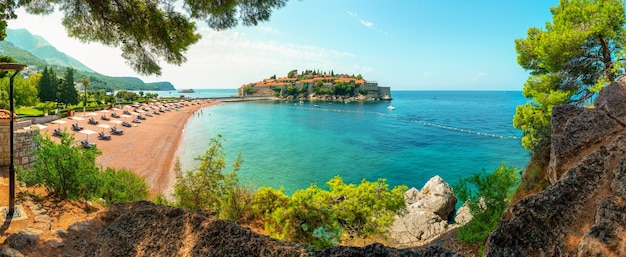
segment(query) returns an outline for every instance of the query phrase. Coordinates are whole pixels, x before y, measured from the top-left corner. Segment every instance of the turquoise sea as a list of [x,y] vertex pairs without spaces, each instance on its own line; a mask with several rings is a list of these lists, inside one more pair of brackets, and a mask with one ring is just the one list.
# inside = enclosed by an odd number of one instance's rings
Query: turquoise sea
[[[312,183],[323,184],[335,175],[341,175],[346,182],[359,183],[361,179],[374,180],[385,177],[391,186],[403,184],[420,189],[433,175],[438,175],[452,185],[460,178],[483,170],[492,171],[502,163],[524,169],[530,155],[520,145],[521,132],[512,127],[512,119],[516,106],[526,102],[520,91],[392,91],[392,102],[325,102],[273,101],[229,103],[206,108],[187,122],[178,154],[186,170],[196,164],[192,158],[205,152],[208,146],[209,139],[220,133],[227,141],[224,145],[227,161],[230,166],[240,150],[244,161],[239,174],[240,180],[252,182],[256,186],[284,187],[287,194],[307,187]],[[221,92],[225,97],[234,94],[235,90]],[[199,90],[198,95],[209,94],[211,90]],[[387,110],[390,104],[395,106],[396,110]]]

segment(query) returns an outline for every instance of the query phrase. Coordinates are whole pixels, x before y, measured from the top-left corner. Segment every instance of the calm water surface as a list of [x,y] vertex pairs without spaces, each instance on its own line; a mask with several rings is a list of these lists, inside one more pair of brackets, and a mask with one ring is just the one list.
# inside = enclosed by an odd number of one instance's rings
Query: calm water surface
[[[240,151],[244,161],[239,176],[244,181],[251,181],[256,186],[284,187],[287,193],[307,187],[312,183],[323,184],[335,175],[341,175],[346,182],[357,183],[364,178],[370,180],[385,178],[391,186],[402,184],[419,188],[435,174],[452,184],[460,177],[475,173],[485,169],[491,171],[505,161],[507,165],[523,168],[529,158],[519,141],[520,132],[512,127],[512,119],[516,106],[527,102],[520,92],[490,91],[392,91],[394,100],[390,102],[321,102],[277,101],[229,103],[203,109],[202,114],[191,118],[185,129],[179,155],[185,169],[197,165],[192,158],[201,154],[207,149],[210,138],[220,134],[227,140],[224,145],[229,165]],[[396,110],[388,110],[389,104],[395,106]],[[233,95],[229,92],[220,92],[225,96]]]

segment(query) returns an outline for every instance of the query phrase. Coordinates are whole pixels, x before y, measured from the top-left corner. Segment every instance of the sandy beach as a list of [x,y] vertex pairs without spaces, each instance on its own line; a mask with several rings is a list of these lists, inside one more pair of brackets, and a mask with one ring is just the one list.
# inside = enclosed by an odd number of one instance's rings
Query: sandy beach
[[[183,130],[187,121],[199,109],[209,106],[219,104],[219,102],[213,102],[195,101],[196,104],[190,104],[171,111],[159,112],[161,115],[154,115],[151,110],[153,117],[147,117],[138,124],[131,122],[137,115],[131,117],[111,118],[111,120],[125,120],[133,125],[131,128],[121,126],[110,121],[105,121],[100,118],[103,114],[110,117],[113,112],[122,115],[123,110],[133,111],[134,107],[106,112],[97,111],[93,117],[100,124],[115,126],[123,131],[123,135],[111,135],[111,140],[100,140],[97,134],[89,135],[73,131],[70,126],[77,123],[85,129],[97,132],[105,131],[109,135],[112,129],[89,124],[88,120],[93,113],[76,112],[74,116],[61,119],[67,123],[59,124],[52,122],[43,125],[49,126],[41,132],[53,135],[53,130],[57,128],[65,128],[67,132],[74,133],[77,144],[84,139],[96,144],[96,146],[102,153],[95,161],[104,168],[111,167],[130,170],[144,178],[151,188],[151,196],[155,196],[160,193],[166,195],[172,192],[172,188],[175,181],[175,175],[172,168],[176,152],[179,146]],[[138,110],[145,108],[139,106]]]

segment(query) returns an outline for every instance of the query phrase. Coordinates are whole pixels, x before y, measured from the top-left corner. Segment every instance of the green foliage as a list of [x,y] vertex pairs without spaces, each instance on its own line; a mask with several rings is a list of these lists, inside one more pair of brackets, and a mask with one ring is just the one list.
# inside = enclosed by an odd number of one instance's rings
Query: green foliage
[[281,187],[279,190],[274,189],[270,187],[260,187],[254,195],[250,212],[252,217],[256,219],[265,218],[269,218],[273,212],[279,208],[286,208],[289,201],[289,197],[284,194],[284,188]]
[[320,189],[315,184],[308,188],[294,192],[288,204],[288,208],[279,208],[272,213],[271,220],[267,221],[266,226],[269,230],[271,236],[280,239],[295,242],[313,244],[317,249],[335,245],[339,242],[342,234],[341,225],[337,219],[335,211],[331,207],[332,198],[330,192]]
[[477,244],[485,242],[488,234],[496,228],[503,212],[508,207],[511,194],[515,189],[518,183],[521,171],[512,167],[508,167],[503,163],[493,173],[489,174],[484,170],[480,173],[460,179],[453,187],[456,194],[460,200],[467,203],[474,218],[469,222],[458,230],[457,237],[462,241],[471,244]]
[[71,68],[67,68],[65,75],[62,82],[59,86],[57,93],[58,101],[66,105],[74,105],[79,102],[78,97],[78,92],[74,85],[74,70]]
[[388,185],[385,179],[379,179],[373,182],[369,182],[363,179],[359,185],[351,184],[345,184],[339,175],[327,182],[330,189],[333,200],[331,207],[337,211],[337,218],[340,222],[345,230],[352,237],[359,236],[364,238],[373,234],[384,234],[387,228],[392,225],[396,215],[402,214],[405,209],[406,205],[403,193],[407,190],[407,186],[397,186],[390,190]]
[[239,169],[242,162],[239,154],[233,165],[231,173],[224,173],[226,166],[222,143],[224,139],[220,135],[210,140],[208,150],[202,155],[194,159],[200,162],[199,166],[195,170],[181,171],[180,164],[177,160],[175,167],[177,180],[174,189],[174,196],[179,206],[196,210],[201,209],[211,209],[217,211],[219,215],[224,209],[222,197],[230,194],[237,183],[236,173]]
[[55,73],[53,69],[48,69],[48,67],[45,67],[42,73],[42,75],[37,85],[38,91],[38,97],[41,102],[53,101],[57,101],[58,81]]
[[406,206],[403,194],[407,186],[398,186],[390,190],[388,185],[383,178],[373,182],[362,180],[360,184],[345,184],[341,178],[337,176],[326,183],[330,190],[324,190],[313,184],[309,188],[295,192],[287,203],[282,191],[267,189],[259,190],[255,196],[253,208],[257,213],[265,207],[266,227],[272,237],[295,242],[311,244],[319,248],[335,245],[339,243],[343,232],[347,232],[351,237],[359,236],[364,238],[373,234],[385,234],[387,230],[393,223],[395,215],[402,213]]
[[149,193],[149,186],[144,179],[132,172],[124,169],[116,170],[113,168],[108,168],[100,174],[100,179],[101,183],[99,191],[100,191],[100,196],[109,204],[115,204],[142,200],[147,198]]
[[122,91],[118,91],[116,95],[116,98],[121,99],[125,101],[134,101],[138,99],[140,97],[134,92],[127,91],[125,90],[120,90]]
[[247,187],[237,183],[230,187],[226,188],[226,194],[221,197],[220,202],[220,218],[225,219],[232,220],[237,222],[242,223],[246,221],[246,214],[250,214],[250,209],[252,204],[254,195],[254,191],[251,186]]
[[526,104],[518,107],[514,120],[514,126],[524,131],[523,145],[527,150],[532,150],[543,141],[549,139],[550,133],[549,120],[552,108],[557,105],[566,103],[586,105],[600,89],[624,73],[624,47],[626,40],[624,30],[625,16],[623,2],[619,0],[598,1],[594,0],[563,0],[558,6],[551,8],[553,23],[547,23],[544,29],[530,28],[525,39],[516,39],[515,44],[518,64],[531,73],[524,87],[524,96],[533,100]]
[[[16,76],[13,83],[14,89],[14,103],[16,107],[29,106],[34,106],[37,102],[37,91],[35,82],[36,76],[32,78],[26,79],[21,78],[21,76]],[[0,108],[9,109],[9,102],[10,78],[7,77],[0,79],[0,88],[3,93],[1,94],[0,99]]]
[[38,146],[34,152],[36,161],[33,164],[30,169],[22,171],[18,174],[18,180],[24,183],[28,186],[44,186],[48,192],[53,194],[62,199],[78,199],[80,198],[89,199],[97,195],[99,186],[101,181],[98,175],[99,171],[98,167],[95,163],[95,158],[101,153],[95,149],[88,150],[74,144],[74,136],[70,133],[66,133],[61,139],[60,145],[56,143],[47,136],[36,135],[35,141]]

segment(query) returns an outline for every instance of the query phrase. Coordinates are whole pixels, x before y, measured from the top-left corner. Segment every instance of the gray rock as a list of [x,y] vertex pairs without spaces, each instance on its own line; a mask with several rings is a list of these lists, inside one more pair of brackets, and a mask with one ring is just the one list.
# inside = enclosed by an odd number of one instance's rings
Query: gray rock
[[455,209],[457,199],[453,192],[452,188],[439,176],[435,176],[429,180],[419,192],[416,196],[415,201],[407,207],[409,212],[426,211],[432,212],[441,217],[442,219],[447,220],[450,215]]
[[45,241],[45,245],[52,248],[57,248],[64,247],[65,245],[65,243],[63,239],[58,238],[54,238]]
[[439,176],[435,176],[428,181],[421,190],[412,188],[405,192],[405,200],[408,205],[406,214],[402,216],[397,216],[390,231],[390,236],[391,240],[400,246],[413,246],[422,244],[435,237],[447,231],[449,227],[447,219],[454,210],[455,206],[457,200],[450,186]]
[[8,245],[13,248],[19,250],[23,249],[25,246],[34,244],[34,243],[42,233],[41,231],[33,229],[29,229],[25,230],[20,230],[19,232],[9,235],[3,244]]
[[408,190],[405,193],[404,197],[407,205],[410,205],[414,203],[423,197],[420,191],[418,190],[414,187],[413,187]]
[[619,121],[623,124],[626,124],[626,102],[623,100],[626,99],[626,81],[621,80],[604,88],[599,94],[594,104],[595,108],[602,111],[606,113],[611,117]]
[[77,234],[83,231],[87,231],[89,230],[91,225],[95,222],[93,219],[89,218],[82,221],[77,222],[69,226],[67,231],[71,233]]
[[456,224],[463,225],[467,223],[472,219],[473,219],[473,215],[472,215],[469,207],[467,203],[464,203],[457,211],[455,216],[454,221]]
[[566,105],[558,106],[553,109],[552,123],[553,133],[552,139],[550,161],[548,173],[549,182],[553,184],[562,178],[567,169],[567,165],[573,160],[579,159],[583,150],[591,145],[597,144],[611,135],[613,135],[622,129],[619,123],[600,110],[577,107]]
[[623,197],[606,198],[598,204],[598,211],[596,215],[595,223],[585,234],[579,245],[579,256],[626,256],[626,248],[623,244],[619,244],[626,236],[626,202]]
[[2,249],[0,256],[3,257],[24,257],[24,256],[21,252],[16,249],[6,246],[5,245]]
[[399,217],[395,220],[391,230],[394,232],[389,236],[393,241],[401,246],[408,246],[425,242],[428,240],[440,235],[446,231],[448,227],[448,222],[432,212],[426,211],[416,211]]

